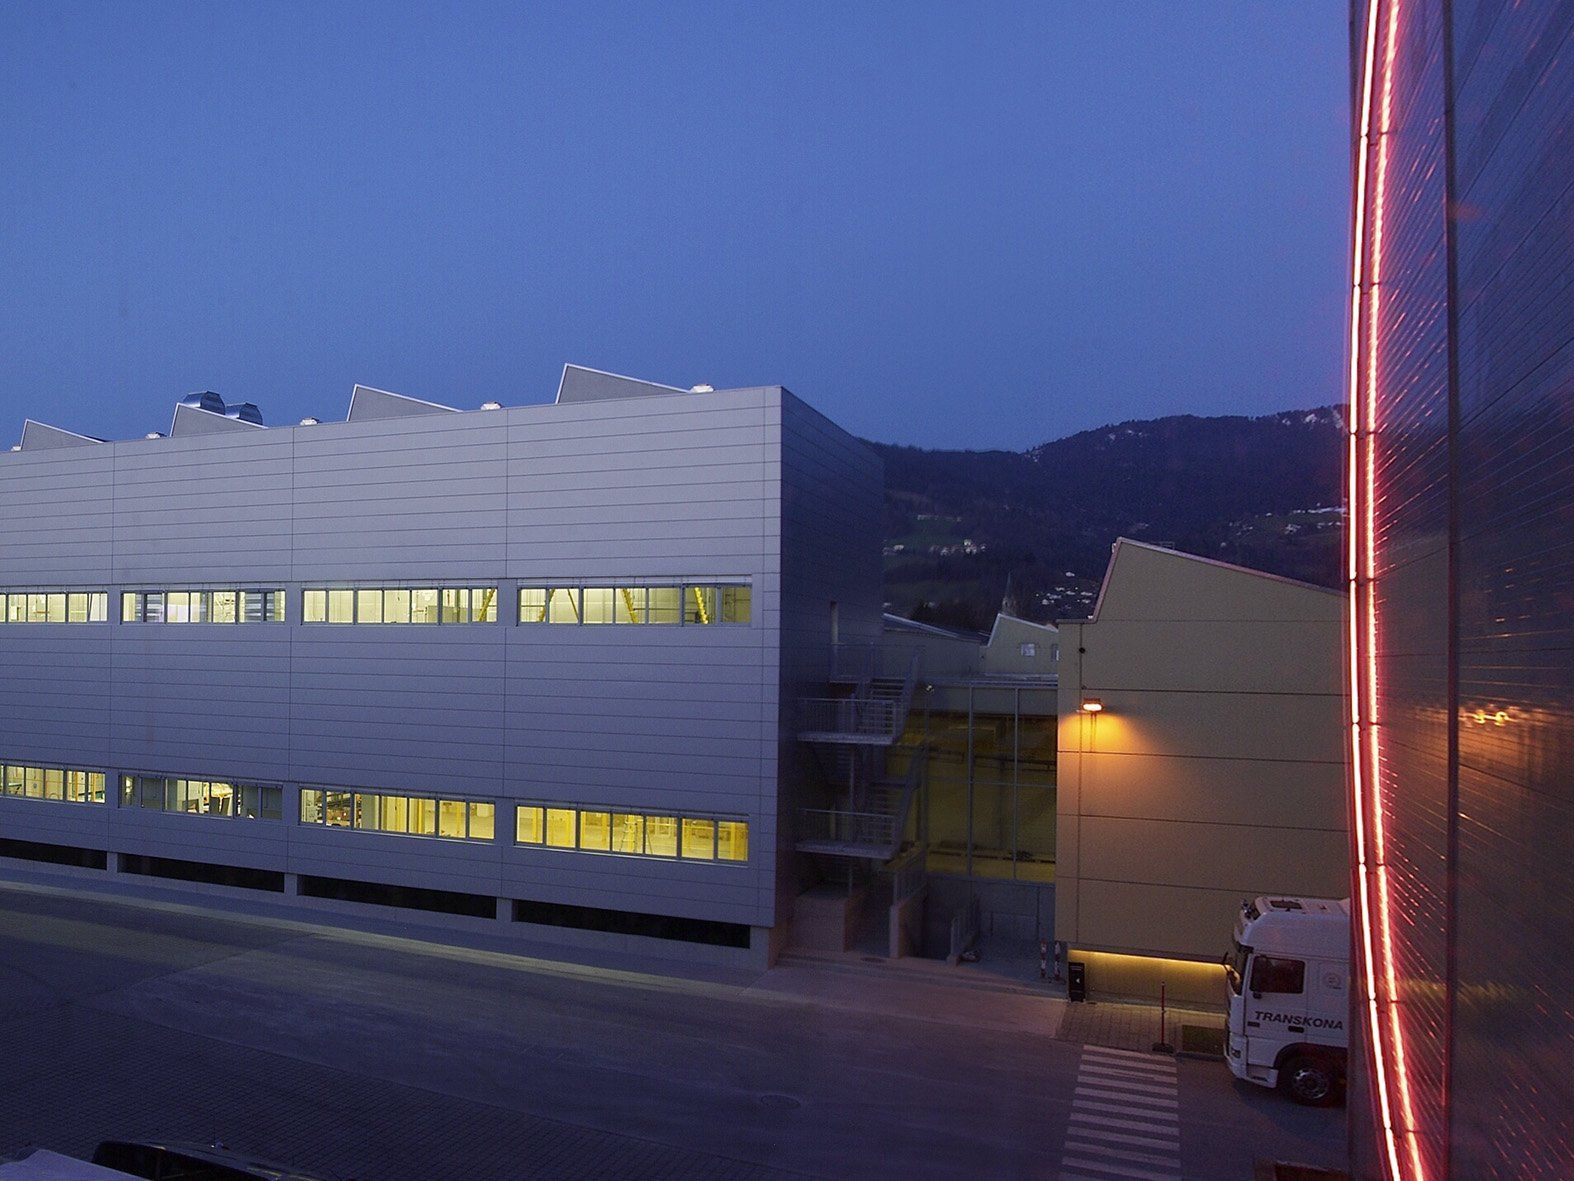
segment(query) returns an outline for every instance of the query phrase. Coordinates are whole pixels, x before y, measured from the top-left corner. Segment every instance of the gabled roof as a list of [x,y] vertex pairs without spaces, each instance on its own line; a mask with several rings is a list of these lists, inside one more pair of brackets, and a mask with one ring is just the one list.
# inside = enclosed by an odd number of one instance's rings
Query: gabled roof
[[1343,592],[1336,589],[1248,567],[1124,537],[1118,537],[1112,546],[1111,557],[1106,569],[1094,608],[1086,621],[1077,620],[1071,622],[1094,622],[1098,620],[1121,552],[1123,547],[1167,556],[1300,589],[1341,597]]

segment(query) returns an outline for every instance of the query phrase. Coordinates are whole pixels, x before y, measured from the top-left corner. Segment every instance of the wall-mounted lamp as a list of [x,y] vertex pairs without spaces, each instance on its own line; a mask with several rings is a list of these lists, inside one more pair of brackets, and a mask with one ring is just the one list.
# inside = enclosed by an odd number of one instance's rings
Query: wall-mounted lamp
[[1095,714],[1103,711],[1104,705],[1101,699],[1094,697],[1083,697],[1081,704],[1082,711],[1092,714]]

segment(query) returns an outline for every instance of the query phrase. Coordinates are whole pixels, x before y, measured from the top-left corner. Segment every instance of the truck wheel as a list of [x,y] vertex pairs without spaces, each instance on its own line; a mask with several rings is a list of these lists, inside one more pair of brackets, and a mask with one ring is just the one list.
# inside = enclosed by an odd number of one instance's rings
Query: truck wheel
[[1337,1077],[1333,1065],[1325,1058],[1308,1055],[1299,1055],[1289,1060],[1280,1071],[1280,1085],[1287,1095],[1298,1103],[1313,1106],[1324,1106],[1333,1102],[1337,1095]]

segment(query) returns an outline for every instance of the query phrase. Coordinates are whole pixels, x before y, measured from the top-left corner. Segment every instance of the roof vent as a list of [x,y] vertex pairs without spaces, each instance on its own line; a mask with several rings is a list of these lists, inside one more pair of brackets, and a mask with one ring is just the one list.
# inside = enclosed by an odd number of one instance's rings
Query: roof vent
[[23,450],[22,446],[20,444],[16,444],[11,446],[10,450],[13,452],[19,452]]
[[260,411],[254,403],[247,402],[228,406],[221,411],[226,417],[257,425],[263,425],[263,419]]
[[178,405],[189,406],[213,413],[224,415],[226,408],[223,399],[216,393],[212,391],[202,391],[187,394],[179,400]]
[[698,393],[708,393],[715,392],[714,387],[708,384],[698,384],[690,387],[689,392]]
[[144,438],[149,440],[158,439],[165,437],[159,432],[149,432],[145,434]]
[[314,417],[307,417],[300,420],[300,425],[304,426],[317,425],[319,424],[320,420]]
[[501,403],[494,401],[489,401],[481,404],[480,409],[483,410],[501,410],[502,406]]

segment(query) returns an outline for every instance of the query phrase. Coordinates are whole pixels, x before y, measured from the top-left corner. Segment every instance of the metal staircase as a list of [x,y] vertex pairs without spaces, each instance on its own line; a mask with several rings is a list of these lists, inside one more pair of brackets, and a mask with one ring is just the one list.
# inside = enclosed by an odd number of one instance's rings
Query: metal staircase
[[918,752],[909,753],[906,771],[896,776],[888,772],[889,753],[903,732],[917,682],[918,652],[911,653],[902,676],[879,675],[879,653],[873,644],[834,648],[828,686],[838,695],[803,699],[801,740],[813,746],[829,778],[838,788],[836,805],[826,809],[799,809],[797,847],[800,851],[886,862],[901,852],[924,765]]

